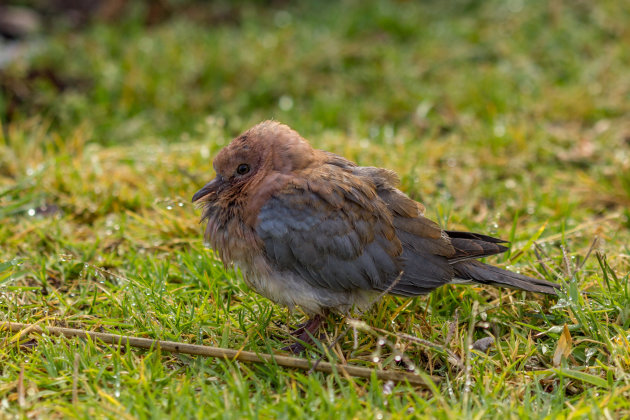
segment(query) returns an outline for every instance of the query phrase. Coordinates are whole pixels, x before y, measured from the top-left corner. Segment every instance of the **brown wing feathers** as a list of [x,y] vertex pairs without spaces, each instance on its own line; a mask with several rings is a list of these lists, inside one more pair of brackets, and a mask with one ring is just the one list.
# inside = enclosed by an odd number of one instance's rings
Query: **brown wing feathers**
[[403,254],[405,274],[394,289],[393,293],[404,295],[413,295],[426,293],[442,284],[450,282],[453,277],[489,284],[549,294],[554,294],[559,285],[550,282],[525,276],[475,261],[476,259],[505,252],[508,248],[504,245],[507,241],[486,235],[460,231],[443,231],[438,224],[422,216],[424,208],[408,197],[395,188],[398,179],[376,169],[359,167],[354,170],[370,176],[374,181],[379,196],[388,206],[394,217],[394,225],[404,248]]

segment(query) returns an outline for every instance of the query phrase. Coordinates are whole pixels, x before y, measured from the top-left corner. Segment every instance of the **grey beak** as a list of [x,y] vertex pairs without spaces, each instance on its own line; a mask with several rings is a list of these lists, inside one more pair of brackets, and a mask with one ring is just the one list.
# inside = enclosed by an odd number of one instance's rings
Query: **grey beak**
[[218,176],[209,182],[203,187],[200,190],[196,192],[192,198],[193,203],[210,194],[215,193],[219,188],[223,182],[222,177]]

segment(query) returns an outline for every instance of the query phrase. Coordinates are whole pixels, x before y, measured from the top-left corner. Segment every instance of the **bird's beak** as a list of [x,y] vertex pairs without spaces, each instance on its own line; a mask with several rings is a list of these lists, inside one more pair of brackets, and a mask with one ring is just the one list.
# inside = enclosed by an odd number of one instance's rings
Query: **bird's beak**
[[220,176],[218,176],[206,184],[203,188],[196,192],[192,198],[193,203],[211,194],[216,193],[219,188],[223,183],[223,178]]

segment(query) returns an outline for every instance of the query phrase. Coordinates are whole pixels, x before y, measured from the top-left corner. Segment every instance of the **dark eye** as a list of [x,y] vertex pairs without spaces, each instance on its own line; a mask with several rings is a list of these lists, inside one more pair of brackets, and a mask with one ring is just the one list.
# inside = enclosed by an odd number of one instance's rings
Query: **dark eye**
[[250,170],[250,169],[249,165],[245,164],[240,164],[237,168],[236,172],[240,175],[243,175],[249,172]]

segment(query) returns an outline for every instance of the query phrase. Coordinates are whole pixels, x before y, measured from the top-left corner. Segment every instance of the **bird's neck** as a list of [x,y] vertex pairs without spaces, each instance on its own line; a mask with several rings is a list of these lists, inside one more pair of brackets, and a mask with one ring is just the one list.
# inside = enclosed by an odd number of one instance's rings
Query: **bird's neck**
[[248,264],[254,257],[262,252],[262,245],[253,228],[245,223],[245,205],[240,201],[244,198],[240,197],[232,200],[214,204],[207,208],[206,215],[208,222],[205,233],[205,239],[214,250],[217,251],[222,261],[226,266],[236,262],[240,264]]

